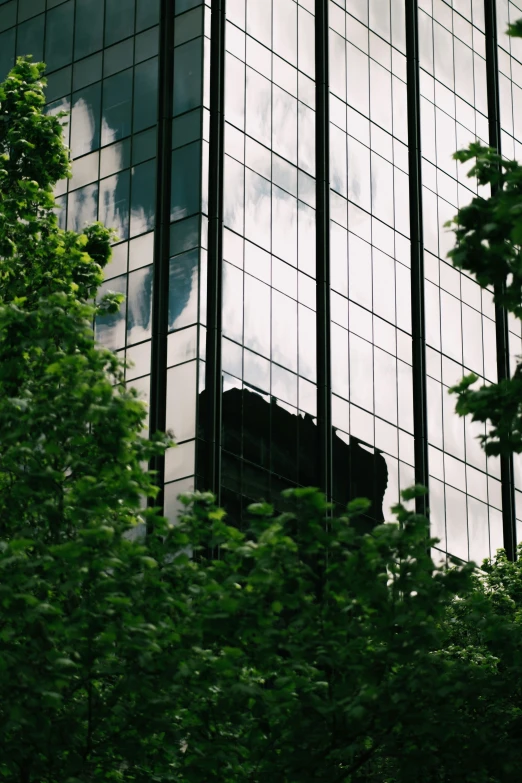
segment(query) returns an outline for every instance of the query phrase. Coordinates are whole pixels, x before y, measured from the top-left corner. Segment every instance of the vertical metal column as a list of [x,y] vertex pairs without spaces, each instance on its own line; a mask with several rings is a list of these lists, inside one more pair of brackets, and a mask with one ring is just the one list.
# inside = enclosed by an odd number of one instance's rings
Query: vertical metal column
[[[496,9],[496,0],[485,0],[485,27],[488,109],[489,131],[489,145],[501,154],[501,132],[499,98],[498,57],[498,39]],[[516,556],[516,521],[513,460],[511,456],[502,456],[500,460],[502,489],[502,506],[504,545],[508,559],[513,560]],[[509,335],[507,310],[496,305],[495,312],[498,381],[510,378],[509,355]]]
[[[159,67],[159,91],[156,182],[156,224],[154,250],[154,273],[153,296],[150,410],[150,433],[164,432],[166,428],[167,349],[169,281],[169,248],[171,181],[171,159],[173,80],[174,22],[172,0],[161,0]],[[164,458],[155,458],[150,468],[156,471],[156,482],[160,489],[160,493],[152,504],[163,508],[163,493],[165,466]]]
[[[417,0],[406,0],[407,99],[408,119],[409,187],[410,213],[412,324],[412,349],[415,461],[415,482],[427,487],[429,480],[425,342],[426,344],[425,322],[423,231],[421,157],[418,19]],[[426,514],[428,510],[428,495],[417,498],[416,505],[418,513]]]
[[315,53],[316,87],[316,266],[317,302],[317,412],[319,435],[319,481],[321,489],[330,500],[332,496],[332,427],[331,404],[331,349],[330,326],[330,267],[329,160],[329,47],[328,0],[315,0]]
[[210,95],[209,193],[208,198],[208,280],[207,303],[206,384],[205,438],[206,442],[205,487],[216,495],[219,502],[221,472],[222,378],[221,344],[222,332],[222,282],[223,260],[223,201],[224,179],[224,107],[225,85],[225,0],[212,0],[211,9]]

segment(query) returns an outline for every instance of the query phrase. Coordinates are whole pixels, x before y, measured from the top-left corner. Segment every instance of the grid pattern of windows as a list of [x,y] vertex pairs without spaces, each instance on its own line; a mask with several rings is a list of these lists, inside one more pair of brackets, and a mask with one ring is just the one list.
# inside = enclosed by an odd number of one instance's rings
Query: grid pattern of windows
[[[316,266],[316,208],[322,211],[322,156],[316,186],[316,141],[324,135],[316,121],[316,46],[315,0],[225,0],[224,139],[223,157],[209,163],[211,94],[211,0],[173,0],[172,50],[163,44],[174,84],[170,99],[159,87],[159,42],[167,21],[160,19],[160,0],[0,0],[0,79],[22,53],[47,62],[49,112],[70,112],[63,130],[72,155],[72,178],[56,186],[57,211],[62,226],[76,230],[98,218],[119,234],[103,288],[127,295],[120,313],[96,321],[97,339],[131,359],[126,378],[148,398],[150,382],[152,349],[153,305],[154,263],[168,282],[157,296],[166,306],[166,423],[179,445],[166,454],[164,498],[167,516],[176,515],[178,493],[206,484],[206,412],[216,404],[217,390],[206,390],[208,182],[223,165],[223,259],[220,357],[209,356],[209,367],[222,369],[221,497],[233,518],[240,518],[245,503],[262,498],[274,500],[288,484],[318,484],[320,443],[331,444],[333,501],[343,504],[353,496],[370,496],[373,521],[384,519],[400,490],[414,482],[414,419],[412,345],[408,108],[413,94],[407,83],[406,0],[320,0],[328,10],[328,112],[330,255]],[[482,430],[455,416],[447,388],[471,370],[487,383],[497,379],[495,310],[491,294],[446,262],[453,238],[443,224],[478,191],[451,154],[477,137],[486,144],[489,136],[484,0],[418,0],[429,478],[431,517],[442,553],[479,560],[503,544],[499,460],[486,459],[476,438]],[[495,0],[497,11],[501,141],[505,157],[519,157],[522,147],[522,44],[505,36],[506,25],[522,17],[522,0]],[[331,439],[324,439],[324,410],[317,411],[318,368],[325,372],[320,349],[331,345]],[[330,285],[329,319],[317,318],[317,284],[326,269]],[[511,369],[522,350],[521,323],[509,319]],[[522,534],[522,460],[514,461],[519,539]],[[169,175],[157,185],[158,156],[171,155]],[[165,247],[163,225],[170,227],[170,248],[154,259],[155,247]],[[171,145],[158,144],[171,129]],[[211,226],[220,207],[211,203]]]
[[205,378],[207,226],[208,198],[209,82],[210,70],[210,6],[200,0],[176,0],[174,22],[172,156],[170,219],[170,241],[167,372],[167,428],[173,432],[178,445],[167,453],[165,467],[165,514],[174,519],[178,507],[177,496],[182,492],[193,490],[196,482],[197,438],[204,414],[203,394]]
[[507,158],[515,158],[520,159],[522,151],[522,40],[517,38],[510,38],[506,33],[509,23],[513,23],[522,18],[522,2],[515,3],[510,0],[497,0],[496,5],[497,10],[499,85],[501,133],[501,144],[502,154]]
[[233,505],[238,492],[247,499],[272,496],[289,483],[313,483],[317,480],[314,462],[316,429],[315,202],[315,123],[314,2],[308,0],[226,0],[225,183],[224,206],[223,339],[223,435],[222,484]]
[[448,4],[442,0],[422,0],[419,4],[419,32],[421,108],[421,136],[424,222],[428,421],[431,520],[442,550],[463,559],[481,560],[502,545],[500,465],[498,459],[486,459],[477,438],[483,430],[454,414],[454,398],[448,395],[448,388],[471,371],[489,383],[497,380],[495,314],[491,291],[482,291],[470,277],[455,270],[445,257],[453,242],[453,235],[443,225],[476,194],[476,187],[466,176],[466,170],[452,159],[453,152],[476,138],[488,144],[487,97],[483,2],[460,0]]
[[[374,517],[380,518],[398,498],[398,491],[414,483],[410,254],[409,229],[406,65],[404,3],[400,0],[331,0],[329,6],[330,102],[331,326],[332,356],[332,420],[334,431],[334,500],[347,502],[349,495],[370,494],[374,504]],[[366,458],[365,472],[373,473],[372,481],[364,483],[354,474],[361,460],[360,448],[375,458]],[[359,447],[358,457],[350,459],[351,451]],[[346,450],[336,444],[338,439],[349,446]]]
[[98,218],[116,231],[118,238],[102,289],[125,293],[126,301],[118,314],[100,318],[96,325],[97,339],[126,356],[134,365],[127,370],[127,378],[147,399],[150,382],[150,365],[155,207],[156,131],[157,117],[159,2],[152,0],[43,0],[11,0],[0,5],[0,65],[2,78],[13,64],[15,56],[28,54],[47,63],[49,112],[71,112],[63,129],[72,159],[72,179],[58,183],[55,193],[60,225],[77,231]]

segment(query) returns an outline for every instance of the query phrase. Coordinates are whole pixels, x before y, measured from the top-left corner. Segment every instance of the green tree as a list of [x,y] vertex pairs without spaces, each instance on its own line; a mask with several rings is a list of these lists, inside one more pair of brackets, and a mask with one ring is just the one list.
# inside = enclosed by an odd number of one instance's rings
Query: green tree
[[[520,741],[522,732],[522,544],[518,544],[518,561],[510,562],[502,549],[490,560],[485,560],[472,577],[472,590],[449,603],[443,620],[444,642],[438,654],[459,665],[465,661],[479,676],[481,690],[477,713],[468,699],[455,704],[459,713],[467,715],[471,726],[479,715],[488,715],[488,722],[477,731],[494,760],[483,767],[483,779],[489,781],[511,781],[519,777],[522,764]],[[454,157],[459,163],[471,164],[467,175],[481,185],[481,193],[459,211],[446,226],[454,230],[456,243],[448,255],[454,266],[471,274],[481,286],[492,291],[495,303],[519,320],[522,316],[522,167],[517,161],[504,159],[497,151],[477,142],[455,153]],[[477,375],[469,374],[449,391],[457,397],[456,412],[486,426],[481,441],[486,454],[492,456],[522,453],[522,363],[519,356],[510,376],[497,382],[479,385]],[[522,38],[522,20],[508,26],[508,35]],[[463,780],[477,780],[469,769]]]
[[[466,662],[479,672],[482,683],[478,702],[479,716],[486,716],[487,720],[479,732],[493,755],[487,769],[490,776],[483,779],[501,782],[519,780],[522,761],[520,742],[522,726],[522,558],[513,563],[508,560],[504,551],[499,550],[492,561],[485,561],[472,578],[473,588],[464,599],[451,602],[444,620],[446,639],[441,653],[451,661]],[[458,708],[465,711],[472,723],[478,714],[466,703]],[[476,780],[473,776],[464,780]]]
[[[436,568],[428,554],[427,520],[400,506],[395,509],[397,522],[380,526],[368,535],[359,535],[349,522],[364,506],[354,502],[347,517],[329,517],[324,497],[310,488],[285,493],[293,508],[273,520],[270,506],[254,506],[248,534],[229,528],[220,514],[202,496],[181,520],[193,547],[192,571],[187,584],[198,620],[202,623],[205,648],[197,653],[205,663],[192,659],[187,673],[193,698],[185,731],[186,754],[179,759],[180,781],[274,781],[284,783],[323,781],[428,782],[518,780],[518,775],[495,776],[504,766],[498,728],[483,710],[484,696],[491,692],[491,670],[478,656],[452,655],[451,614],[456,595],[462,601],[472,594],[472,565]],[[216,682],[211,703],[204,680]],[[222,557],[211,557],[218,547]]]
[[[475,196],[470,204],[460,209],[448,226],[455,229],[456,247],[448,254],[455,267],[472,274],[483,288],[489,287],[494,293],[494,301],[518,319],[522,318],[522,167],[516,160],[506,160],[496,151],[477,142],[455,153],[454,158],[461,163],[472,163],[468,176],[473,178],[491,194],[487,197]],[[470,374],[451,390],[457,397],[456,411],[461,415],[470,415],[472,420],[488,424],[487,431],[481,440],[487,455],[522,453],[522,365],[519,361],[512,371],[512,377],[477,388],[471,388],[479,380],[476,375]],[[508,34],[514,37],[522,37],[522,19],[508,27]]]
[[[491,195],[487,198],[478,196],[468,205],[460,209],[455,219],[448,224],[454,226],[457,242],[449,256],[455,266],[473,274],[480,285],[493,290],[495,303],[503,307],[517,318],[522,318],[522,168],[517,161],[504,159],[496,151],[477,142],[455,154],[455,158],[462,163],[474,161],[468,176],[475,177],[480,185],[491,188]],[[473,420],[489,424],[486,434],[482,438],[484,449],[490,455],[522,453],[522,365],[518,363],[511,377],[479,388],[472,388],[479,379],[472,373],[450,390],[458,396],[456,410],[461,416],[470,415]]]
[[[480,579],[469,564],[437,568],[429,556],[428,520],[407,509],[415,489],[395,508],[395,521],[362,536],[350,522],[367,507],[362,500],[351,504],[346,515],[335,516],[321,494],[311,488],[286,492],[287,510],[275,517],[270,505],[254,505],[247,530],[236,530],[208,495],[194,494],[174,527],[145,503],[155,496],[154,477],[141,466],[167,447],[167,438],[143,439],[144,405],[125,384],[122,361],[93,341],[92,322],[96,314],[117,309],[121,299],[114,294],[93,305],[110,253],[111,234],[97,223],[79,234],[60,230],[54,212],[53,185],[69,173],[59,118],[44,115],[42,67],[20,59],[0,90],[0,776],[15,783],[89,783],[108,780],[190,783],[308,783],[314,781],[353,783],[509,783],[519,779],[521,636],[519,601],[522,590],[522,569],[500,557]],[[144,525],[151,531],[145,540],[136,534]]]
[[149,574],[155,564],[144,547],[124,537],[137,524],[150,524],[160,531],[164,521],[142,505],[156,492],[151,475],[140,466],[167,447],[165,437],[149,441],[140,436],[146,414],[143,403],[124,384],[124,364],[112,353],[94,344],[92,326],[94,314],[119,307],[119,297],[110,294],[97,308],[92,303],[110,255],[111,233],[96,223],[80,235],[58,229],[52,186],[69,173],[68,157],[63,146],[60,118],[44,116],[43,67],[21,59],[0,88],[0,698],[0,777],[21,781],[119,779],[123,759],[132,781],[135,769],[157,752],[161,769],[162,750],[150,740],[164,714],[153,662],[160,633],[154,624],[161,621],[161,606],[168,601]]

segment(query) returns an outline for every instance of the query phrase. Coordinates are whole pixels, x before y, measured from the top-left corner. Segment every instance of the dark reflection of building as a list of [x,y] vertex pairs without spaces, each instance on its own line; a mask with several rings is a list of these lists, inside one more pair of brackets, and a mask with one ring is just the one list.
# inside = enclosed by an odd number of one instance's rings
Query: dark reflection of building
[[[274,398],[248,388],[231,388],[223,393],[222,470],[222,501],[231,519],[239,524],[249,503],[265,499],[281,507],[280,491],[291,486],[317,486],[318,480],[317,450],[318,434],[316,422],[310,414],[295,415]],[[350,500],[361,497],[370,499],[372,504],[366,517],[358,523],[362,530],[384,521],[383,502],[388,480],[387,464],[381,453],[363,444],[352,436],[347,444],[334,430],[333,441],[333,496],[339,507],[345,506]],[[205,410],[205,392],[200,393],[200,412]]]

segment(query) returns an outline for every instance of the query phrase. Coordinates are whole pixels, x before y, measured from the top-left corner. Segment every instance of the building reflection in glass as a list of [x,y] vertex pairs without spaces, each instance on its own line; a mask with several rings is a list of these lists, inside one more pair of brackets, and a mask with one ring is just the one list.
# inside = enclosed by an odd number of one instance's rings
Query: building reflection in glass
[[[313,486],[318,484],[317,445],[318,439],[317,420],[308,413],[294,413],[294,409],[272,396],[239,384],[226,389],[222,394],[223,427],[223,450],[222,471],[223,499],[230,520],[241,525],[248,504],[263,499],[271,501],[277,508],[281,508],[280,491],[289,486]],[[333,430],[334,496],[339,508],[345,507],[350,500],[360,497],[371,499],[371,506],[366,516],[357,522],[361,530],[366,531],[383,522],[385,497],[388,484],[388,470],[386,461],[381,452],[366,445],[353,436],[349,438]],[[205,390],[199,394],[201,407],[205,405]]]

